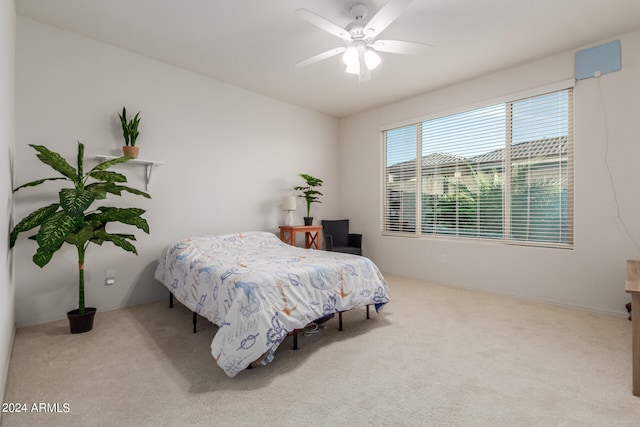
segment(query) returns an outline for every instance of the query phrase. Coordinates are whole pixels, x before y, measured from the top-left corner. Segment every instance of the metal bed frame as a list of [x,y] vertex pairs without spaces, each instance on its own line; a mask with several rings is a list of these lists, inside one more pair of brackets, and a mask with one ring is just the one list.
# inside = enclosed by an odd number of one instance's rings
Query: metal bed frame
[[[295,329],[287,334],[293,336],[293,350],[298,350],[298,333],[303,329]],[[196,312],[192,312],[193,333],[197,333],[197,319],[198,315]],[[343,322],[342,315],[343,311],[339,311],[338,314],[339,321],[339,325],[338,330],[343,332]],[[174,295],[169,291],[169,308],[173,308],[174,304]],[[366,319],[370,319],[370,313],[369,308],[371,304],[366,304]],[[328,320],[335,314],[331,314],[322,318],[323,319]]]

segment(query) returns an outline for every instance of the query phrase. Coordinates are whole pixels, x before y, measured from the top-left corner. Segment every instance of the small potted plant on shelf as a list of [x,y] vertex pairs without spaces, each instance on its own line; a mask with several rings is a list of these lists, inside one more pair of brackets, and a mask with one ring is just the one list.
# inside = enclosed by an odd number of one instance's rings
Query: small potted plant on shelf
[[65,180],[71,183],[70,188],[64,188],[58,192],[58,201],[35,210],[22,219],[13,229],[10,234],[10,249],[14,246],[19,234],[37,228],[37,233],[29,238],[37,242],[38,247],[32,259],[37,266],[44,267],[50,261],[55,253],[66,243],[76,246],[78,257],[78,308],[67,313],[71,333],[82,333],[92,329],[96,308],[85,306],[84,267],[86,250],[91,243],[101,245],[105,242],[110,242],[126,251],[137,254],[136,247],[129,241],[136,241],[135,236],[131,234],[109,233],[106,228],[109,223],[117,222],[136,227],[149,234],[148,222],[141,215],[146,211],[138,208],[122,208],[101,206],[91,209],[91,205],[96,201],[106,199],[108,194],[120,196],[123,191],[150,198],[148,193],[123,185],[127,180],[123,174],[106,170],[114,165],[128,161],[130,157],[125,156],[102,162],[85,174],[83,167],[84,145],[78,141],[77,169],[70,165],[63,157],[41,145],[29,145],[38,152],[37,157],[63,176],[40,179],[14,188],[13,193],[25,187],[36,186],[50,180]]
[[299,174],[305,181],[307,185],[305,186],[297,186],[293,189],[302,193],[298,197],[304,198],[306,202],[307,208],[307,215],[304,219],[304,225],[312,225],[313,219],[310,214],[311,204],[314,203],[321,203],[318,197],[324,195],[319,191],[314,188],[322,186],[323,180],[312,176],[307,174]]
[[137,138],[139,134],[138,127],[140,120],[140,112],[136,113],[133,119],[127,121],[126,108],[123,107],[122,113],[118,113],[121,123],[125,145],[122,147],[124,156],[133,158],[137,158],[139,151],[139,147],[136,147]]

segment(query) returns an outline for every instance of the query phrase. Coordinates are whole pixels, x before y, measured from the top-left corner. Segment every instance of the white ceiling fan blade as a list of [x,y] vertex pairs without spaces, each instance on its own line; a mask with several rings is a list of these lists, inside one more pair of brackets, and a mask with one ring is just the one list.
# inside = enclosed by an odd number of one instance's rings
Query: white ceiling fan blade
[[373,16],[364,29],[364,34],[370,34],[372,31],[374,36],[378,35],[385,29],[408,7],[412,0],[391,0],[384,6]]
[[425,53],[434,46],[416,42],[401,41],[397,40],[376,40],[371,46],[374,50],[382,52],[417,55]]
[[346,30],[322,17],[306,9],[298,9],[295,13],[302,18],[335,36],[340,38],[344,40],[350,40],[351,36]]
[[303,67],[337,55],[343,52],[348,48],[345,47],[338,47],[340,48],[335,48],[310,57],[295,64],[298,67]]

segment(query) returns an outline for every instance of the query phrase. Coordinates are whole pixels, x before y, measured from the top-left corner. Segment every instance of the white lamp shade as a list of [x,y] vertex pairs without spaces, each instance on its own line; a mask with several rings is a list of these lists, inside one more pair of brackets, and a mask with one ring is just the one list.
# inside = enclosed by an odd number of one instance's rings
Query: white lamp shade
[[380,57],[377,53],[372,50],[367,50],[364,56],[366,65],[369,70],[373,70],[379,66],[381,62],[381,58]]
[[358,75],[360,72],[360,66],[358,62],[355,62],[355,63],[347,65],[346,69],[346,73]]
[[348,66],[352,66],[353,64],[357,64],[359,59],[358,56],[358,51],[356,47],[352,46],[348,47],[350,48],[347,48],[342,57],[344,64]]
[[296,209],[296,197],[294,196],[287,196],[282,199],[282,209],[285,211],[295,211]]

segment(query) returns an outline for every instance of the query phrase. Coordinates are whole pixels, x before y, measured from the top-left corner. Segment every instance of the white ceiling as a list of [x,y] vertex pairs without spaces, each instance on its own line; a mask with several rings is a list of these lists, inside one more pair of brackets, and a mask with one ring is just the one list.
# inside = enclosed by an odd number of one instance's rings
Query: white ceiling
[[342,117],[491,72],[563,51],[580,48],[640,28],[640,0],[415,0],[382,34],[382,38],[428,43],[436,46],[423,56],[382,54],[382,65],[373,72],[371,80],[358,85],[357,76],[345,74],[340,55],[304,68],[294,67],[296,62],[329,49],[342,46],[342,41],[305,21],[294,13],[299,8],[308,9],[343,27],[352,21],[347,12],[357,2],[365,3],[370,9],[369,18],[388,0],[39,0],[16,0],[17,14],[260,93],[337,117]]

